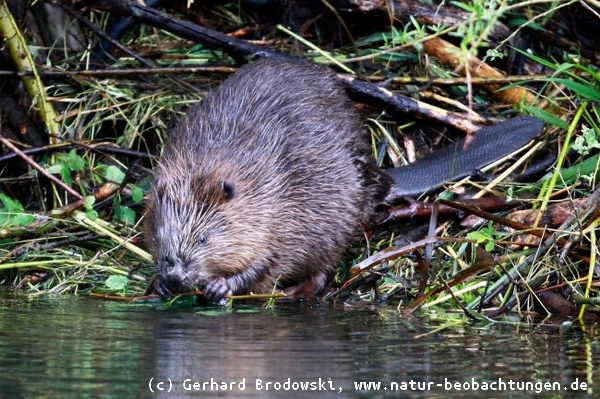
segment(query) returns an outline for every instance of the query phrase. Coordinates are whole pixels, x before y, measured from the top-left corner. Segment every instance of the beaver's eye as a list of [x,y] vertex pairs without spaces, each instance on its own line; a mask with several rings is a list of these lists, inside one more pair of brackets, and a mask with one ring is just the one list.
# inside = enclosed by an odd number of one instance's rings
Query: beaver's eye
[[198,242],[201,246],[202,245],[206,244],[207,239],[205,235],[200,235],[198,238]]
[[234,196],[234,187],[232,183],[224,181],[222,181],[221,184],[221,189],[225,199],[227,200],[231,200]]

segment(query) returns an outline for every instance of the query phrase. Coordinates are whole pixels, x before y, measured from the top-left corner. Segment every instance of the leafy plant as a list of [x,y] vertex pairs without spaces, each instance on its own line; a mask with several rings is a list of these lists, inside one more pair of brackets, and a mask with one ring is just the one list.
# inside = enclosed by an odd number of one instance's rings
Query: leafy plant
[[118,291],[125,292],[126,289],[129,282],[128,278],[124,276],[119,276],[113,275],[108,277],[104,283],[106,287],[112,291]]
[[584,156],[589,154],[591,150],[596,149],[600,149],[600,144],[598,140],[598,135],[596,131],[592,128],[586,126],[582,126],[582,134],[576,138],[574,143],[571,148],[576,151],[580,154]]
[[484,249],[489,252],[493,251],[495,245],[495,241],[498,240],[506,235],[505,233],[498,232],[494,227],[492,222],[490,221],[487,226],[482,228],[479,230],[471,232],[467,234],[467,239],[475,240],[477,244],[484,244]]
[[72,172],[77,172],[82,171],[85,166],[85,162],[82,157],[77,154],[76,150],[72,149],[69,153],[65,154],[56,154],[56,162],[46,170],[50,173],[60,175],[62,181],[70,187],[72,183],[72,178],[71,176]]
[[84,202],[84,207],[86,215],[89,219],[93,221],[97,219],[98,218],[98,214],[93,208],[93,206],[95,202],[95,197],[91,196],[86,196]]
[[2,193],[0,193],[0,228],[7,228],[15,226],[26,226],[33,222],[35,215],[25,213],[23,207],[19,201],[13,199]]

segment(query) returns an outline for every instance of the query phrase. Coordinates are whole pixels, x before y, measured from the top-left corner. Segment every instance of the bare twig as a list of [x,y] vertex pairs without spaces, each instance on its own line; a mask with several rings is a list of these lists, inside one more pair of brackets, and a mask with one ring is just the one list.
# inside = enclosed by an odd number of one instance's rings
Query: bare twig
[[53,175],[47,171],[36,162],[32,158],[25,154],[8,140],[0,135],[0,142],[12,151],[18,155],[26,162],[45,176],[50,180],[62,188],[70,194],[80,200],[84,197],[79,193],[68,186],[60,180]]

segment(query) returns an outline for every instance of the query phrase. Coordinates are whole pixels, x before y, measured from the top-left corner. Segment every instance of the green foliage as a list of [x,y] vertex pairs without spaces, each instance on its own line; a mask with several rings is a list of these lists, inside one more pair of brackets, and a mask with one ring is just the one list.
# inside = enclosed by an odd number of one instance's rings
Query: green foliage
[[107,180],[117,184],[121,184],[124,182],[125,178],[125,173],[123,172],[117,167],[113,165],[111,165],[107,167],[102,167],[103,173],[104,171],[103,175],[106,179]]
[[490,60],[490,61],[494,61],[497,58],[502,59],[504,55],[504,54],[500,52],[495,49],[488,49],[486,52],[486,58]]
[[90,220],[94,221],[98,218],[98,214],[93,208],[93,206],[95,202],[95,197],[91,196],[87,196],[84,200],[84,207],[86,215]]
[[78,172],[83,170],[85,166],[85,162],[82,157],[77,154],[76,150],[72,149],[68,154],[61,153],[57,154],[55,163],[46,170],[50,173],[60,175],[62,181],[69,186],[73,185],[71,176],[72,172]]
[[134,185],[130,185],[132,190],[132,200],[137,204],[139,204],[143,202],[144,196],[144,192],[142,188],[138,186]]
[[[598,85],[600,82],[600,75],[592,68],[580,64],[567,62],[563,63],[558,66],[551,62],[528,52],[517,49],[515,50],[544,66],[554,71],[553,75],[549,78],[537,80],[542,82],[555,83],[563,85],[570,90],[573,94],[585,99],[595,101],[600,100],[600,92]],[[527,83],[522,81],[520,84]]]
[[[543,79],[537,79],[536,82],[545,82],[548,84],[557,84],[563,86],[569,90],[576,102],[584,100],[588,100],[596,102],[600,101],[600,75],[595,68],[571,62],[565,62],[558,65],[545,59],[525,51],[518,49],[514,50],[549,69],[554,71],[551,77]],[[522,107],[533,115],[552,125],[557,126],[564,130],[569,130],[569,124],[555,114],[529,106]],[[505,89],[522,85],[531,81],[523,81],[517,83],[505,86]]]
[[104,283],[106,287],[112,291],[125,291],[129,282],[129,281],[128,277],[122,276],[113,275],[108,277]]
[[66,159],[68,167],[71,171],[80,171],[84,168],[85,164],[83,158],[78,155],[74,149],[67,154]]
[[[178,295],[171,299],[162,302],[161,305],[162,308],[190,308],[194,307],[196,300],[195,295]],[[214,316],[219,315],[219,309],[213,308],[207,308],[207,310],[202,310],[202,313],[206,315],[210,315]],[[210,314],[205,314],[204,311],[206,311]]]
[[[115,197],[113,203],[114,215],[114,219],[122,223],[130,225],[135,225],[137,221],[137,216],[135,211],[130,207],[124,204],[120,195]],[[126,185],[131,191],[131,200],[136,204],[142,204],[144,197],[144,191],[141,187],[131,184]],[[113,177],[120,178],[119,175],[113,175]],[[124,173],[121,177],[124,178]]]
[[[137,220],[137,216],[135,211],[127,205],[124,205],[121,199],[121,196],[116,196],[113,203],[114,209],[114,218],[119,221],[126,224],[131,225],[135,225]],[[144,191],[141,187],[131,184],[127,185],[131,192],[131,197],[132,201],[136,204],[142,204],[144,197]]]
[[379,59],[388,62],[405,62],[412,57],[407,52],[388,51],[400,45],[415,43],[413,45],[417,51],[422,51],[422,44],[417,41],[427,35],[425,27],[421,26],[416,19],[411,16],[411,21],[404,26],[403,30],[399,31],[396,27],[392,26],[389,31],[373,33],[367,37],[356,41],[356,46],[360,49],[364,49],[360,55],[373,54],[375,59]]
[[546,79],[541,79],[541,81],[545,81],[552,82],[563,85],[574,93],[583,98],[588,100],[595,101],[600,101],[600,92],[595,87],[591,86],[589,82],[582,83],[567,79],[561,78],[557,78],[553,77]]
[[134,225],[136,221],[136,215],[134,211],[130,208],[122,205],[119,201],[115,201],[115,219],[116,219],[127,224]]
[[576,151],[580,154],[585,156],[589,154],[591,150],[596,149],[600,149],[600,144],[598,140],[599,137],[597,132],[592,128],[586,126],[582,126],[582,134],[576,138],[571,148]]
[[[460,297],[463,302],[468,303],[469,303],[477,299],[480,295],[477,291],[467,291],[462,293]],[[463,285],[457,285],[457,289],[461,289]],[[469,285],[464,285],[467,286]]]
[[476,241],[476,244],[484,244],[484,247],[487,252],[490,252],[494,250],[496,240],[500,239],[506,235],[505,233],[502,233],[495,230],[492,222],[489,222],[487,226],[482,228],[479,230],[471,232],[467,234],[467,239],[474,240]]
[[[416,19],[411,15],[410,18],[410,23],[407,23],[404,28],[401,36],[396,39],[400,44],[412,43],[426,36],[426,31],[424,27],[420,25]],[[418,51],[422,51],[423,47],[421,43],[417,43],[419,44],[414,44],[415,49]]]
[[35,216],[24,212],[24,208],[19,201],[13,199],[2,193],[0,193],[0,228],[7,228],[15,226],[25,226],[31,224],[35,218]]
[[474,0],[470,2],[465,2],[455,1],[451,3],[458,8],[462,9],[467,12],[470,17],[467,23],[458,25],[456,32],[451,34],[462,38],[460,47],[464,51],[474,54],[481,48],[489,47],[487,40],[492,30],[504,13],[505,4],[501,2],[490,2],[486,0]]

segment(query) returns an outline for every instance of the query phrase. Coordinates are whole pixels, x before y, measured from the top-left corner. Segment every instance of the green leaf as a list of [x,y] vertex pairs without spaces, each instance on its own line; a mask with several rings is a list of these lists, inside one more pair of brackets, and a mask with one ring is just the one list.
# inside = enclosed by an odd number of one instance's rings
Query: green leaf
[[475,231],[467,233],[466,238],[470,240],[475,240],[478,244],[482,243],[487,240],[487,237],[480,231]]
[[98,212],[92,209],[90,210],[86,210],[85,213],[88,219],[89,219],[92,221],[94,221],[98,219]]
[[559,127],[564,130],[568,130],[568,123],[567,123],[555,115],[543,110],[534,107],[528,106],[524,106],[523,109],[539,119],[540,119],[549,124]]
[[15,226],[26,226],[30,224],[35,220],[35,216],[31,214],[23,213],[16,213],[12,215],[11,220],[11,224]]
[[135,203],[138,204],[143,202],[143,198],[144,194],[143,190],[139,187],[134,185],[131,185],[132,193],[132,198]]
[[481,244],[485,243],[484,247],[486,251],[490,252],[494,249],[495,245],[495,240],[501,238],[504,234],[495,230],[492,222],[489,222],[487,226],[480,229],[481,230],[471,232],[467,234],[467,239],[475,240],[477,244]]
[[71,150],[68,155],[67,159],[68,163],[68,166],[71,171],[80,171],[84,168],[85,164],[83,158],[78,155],[75,150]]
[[98,214],[93,208],[93,206],[95,202],[95,197],[91,196],[86,196],[84,200],[84,204],[85,212],[86,216],[91,220],[94,221],[98,218]]
[[64,164],[60,163],[53,165],[46,168],[47,172],[53,174],[61,174],[63,170],[64,166]]
[[492,61],[496,59],[496,58],[501,59],[504,57],[504,54],[494,49],[488,49],[486,52],[486,57],[487,57]]
[[551,78],[547,79],[539,79],[542,81],[546,81],[550,82],[561,83],[572,91],[580,96],[593,101],[600,101],[600,91],[593,87],[588,84],[584,84],[567,79],[561,78]]
[[582,135],[577,136],[571,148],[576,151],[580,154],[585,156],[589,154],[591,150],[595,149],[600,148],[600,144],[598,141],[598,136],[593,128],[590,128],[584,125],[582,128]]
[[468,4],[458,1],[453,1],[450,3],[454,6],[470,13],[473,12],[475,12],[475,7],[472,5]]
[[108,288],[115,291],[120,291],[124,290],[127,286],[129,282],[128,278],[124,276],[113,276],[115,275],[108,277],[104,284]]
[[125,177],[125,174],[117,167],[113,165],[109,165],[111,166],[108,166],[105,172],[105,177],[106,179],[115,183],[120,184],[124,181]]
[[87,209],[91,208],[95,203],[95,197],[90,195],[91,196],[86,196],[84,200],[84,207]]
[[25,226],[31,224],[35,219],[35,215],[28,214],[24,212],[24,209],[20,202],[7,196],[7,195],[0,193],[0,200],[2,203],[0,207],[0,228],[6,228],[14,226]]
[[71,172],[67,164],[62,164],[61,178],[64,183],[68,186],[70,187],[72,185]]
[[136,220],[136,215],[134,211],[130,208],[125,206],[118,206],[115,211],[115,215],[116,219],[131,225],[135,224]]
[[2,207],[0,207],[0,209],[1,209],[8,212],[23,212],[24,210],[23,206],[20,203],[20,202],[2,193],[0,193],[0,200],[2,203]]

